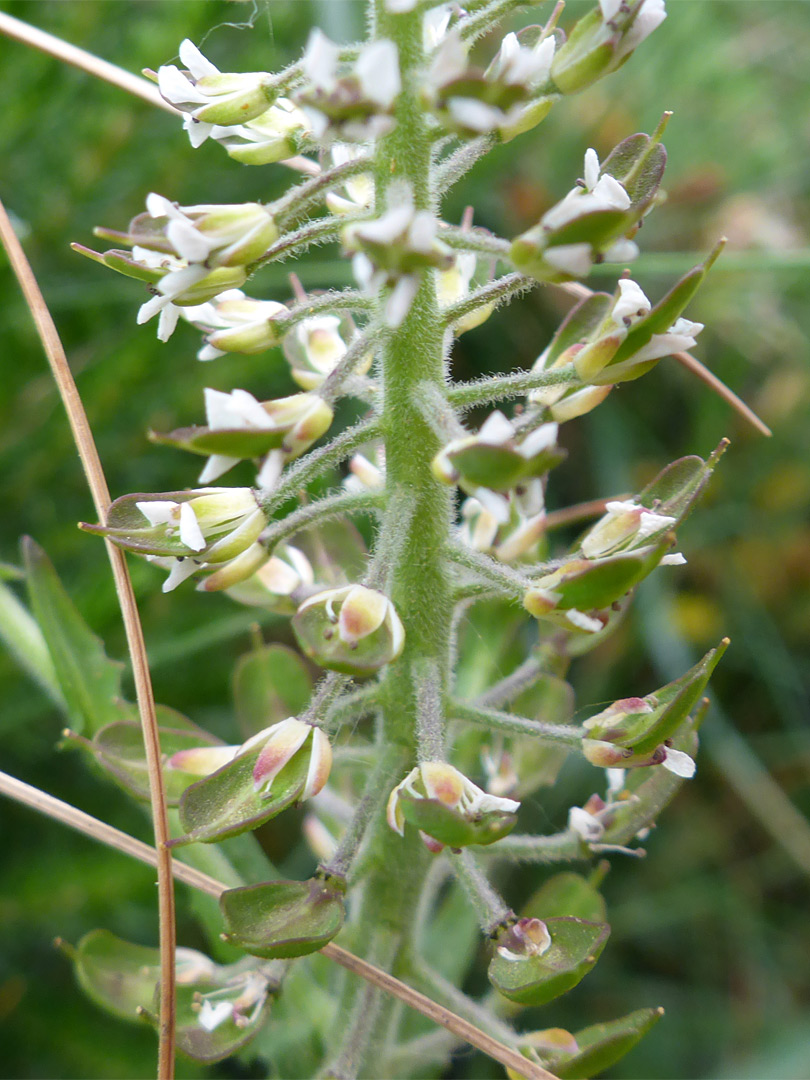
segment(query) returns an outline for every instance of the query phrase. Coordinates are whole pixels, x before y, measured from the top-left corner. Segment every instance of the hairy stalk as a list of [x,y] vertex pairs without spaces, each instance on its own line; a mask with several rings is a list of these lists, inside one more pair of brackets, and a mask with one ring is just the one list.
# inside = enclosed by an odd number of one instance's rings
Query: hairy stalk
[[510,273],[484,285],[472,292],[462,300],[444,309],[443,318],[445,325],[452,326],[456,321],[488,304],[496,306],[507,302],[537,286],[538,282],[519,273]]
[[468,408],[474,406],[522,396],[536,389],[552,386],[580,384],[580,380],[573,365],[567,365],[551,371],[519,371],[509,375],[490,377],[466,383],[457,384],[450,388],[447,395],[449,402],[456,407]]
[[473,907],[482,930],[488,936],[492,935],[499,926],[515,915],[492,886],[480,868],[473,853],[467,849],[463,849],[450,855],[451,865],[457,878]]
[[[174,1074],[175,1038],[175,962],[176,928],[171,853],[167,846],[170,836],[154,697],[145,644],[136,602],[124,552],[109,541],[105,541],[122,615],[131,662],[147,762],[151,809],[157,856],[160,959],[160,988],[158,1077],[162,1080],[171,1080]],[[71,430],[99,519],[104,522],[111,499],[90,426],[55,325],[4,207],[0,201],[0,237],[28,304],[68,417]]]
[[[341,491],[331,495],[325,496],[301,507],[297,510],[276,522],[272,522],[263,532],[261,540],[270,549],[297,532],[315,525],[320,525],[331,519],[345,514],[360,513],[375,515],[381,510],[381,497],[372,492],[349,492]],[[274,499],[274,493],[268,496],[268,503]]]
[[381,429],[379,421],[376,417],[369,420],[363,420],[340,434],[327,444],[309,453],[292,464],[285,472],[265,505],[265,510],[269,513],[274,512],[287,501],[296,497],[315,479],[337,466],[361,446],[379,436]]
[[585,729],[572,726],[552,724],[527,719],[494,709],[478,707],[464,702],[452,701],[448,703],[449,716],[486,727],[491,730],[502,731],[514,734],[532,735],[544,743],[560,745],[576,749],[580,747]]
[[441,237],[444,242],[453,249],[474,252],[494,256],[508,260],[511,248],[510,242],[483,229],[468,229],[452,226],[442,230]]
[[[447,652],[453,605],[443,566],[443,552],[450,531],[452,493],[432,475],[431,461],[440,448],[439,440],[415,404],[413,391],[422,381],[444,389],[443,335],[433,272],[422,272],[419,290],[401,327],[384,339],[381,350],[385,397],[383,423],[386,446],[386,497],[390,502],[405,494],[413,504],[413,511],[400,528],[395,544],[384,533],[391,523],[384,524],[381,542],[394,552],[389,577],[391,597],[406,630],[403,656],[387,670],[383,685],[383,708],[380,737],[384,744],[404,747],[403,774],[416,763],[415,709],[417,690],[414,665],[423,659],[437,663],[443,686],[447,679]],[[421,17],[418,12],[392,15],[382,0],[375,0],[376,34],[392,39],[398,47],[403,84],[396,108],[397,127],[379,141],[375,164],[376,200],[382,207],[390,183],[403,180],[411,186],[416,210],[434,210],[430,181],[431,139],[415,76],[423,61]],[[414,831],[402,838],[390,830],[380,814],[368,830],[369,869],[357,925],[368,927],[381,920],[404,943],[392,960],[393,971],[398,969],[413,932],[413,920],[428,854]],[[342,1003],[338,1015],[344,1015],[348,1001]],[[374,1069],[366,1054],[366,1070]]]

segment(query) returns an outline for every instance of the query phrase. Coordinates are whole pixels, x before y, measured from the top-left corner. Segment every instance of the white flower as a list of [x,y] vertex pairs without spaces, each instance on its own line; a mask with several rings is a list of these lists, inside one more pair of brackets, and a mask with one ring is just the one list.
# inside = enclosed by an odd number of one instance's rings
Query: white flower
[[423,17],[423,46],[425,53],[430,52],[440,44],[445,37],[452,16],[454,5],[450,3],[444,3],[432,8],[426,11]]
[[625,547],[630,543],[634,547],[641,545],[644,541],[675,524],[677,519],[668,515],[659,514],[631,500],[606,502],[605,506],[607,514],[591,528],[582,540],[580,545],[582,553],[588,558],[599,558]]
[[620,59],[634,50],[666,19],[665,0],[643,0],[641,8],[628,32],[624,35],[616,55],[617,59]]
[[612,320],[619,326],[628,326],[650,312],[652,305],[637,283],[628,278],[623,278],[618,283],[620,295],[615,304],[611,313]]
[[258,1020],[268,994],[268,978],[255,970],[237,976],[225,987],[204,994],[191,1006],[197,1013],[197,1022],[204,1030],[211,1032],[229,1020],[239,1029],[247,1028]]
[[275,318],[288,314],[288,309],[282,304],[272,301],[250,299],[240,289],[228,289],[221,293],[213,300],[200,305],[182,307],[180,313],[189,323],[206,332],[206,343],[196,355],[200,361],[210,361],[229,352],[254,353],[273,346],[279,341],[273,323]]
[[696,337],[704,329],[704,324],[693,322],[684,318],[680,318],[663,334],[654,334],[648,343],[633,355],[633,363],[639,363],[656,359],[692,348],[696,343]]
[[492,795],[482,790],[459,771],[445,762],[429,761],[414,768],[402,782],[393,789],[387,805],[387,820],[390,828],[404,836],[405,818],[399,805],[400,797],[402,793],[421,799],[437,800],[446,806],[471,819],[493,812],[512,814],[519,810],[520,802]]
[[[275,421],[253,395],[242,389],[235,389],[228,394],[209,388],[205,388],[206,426],[212,431],[243,429],[269,430],[276,426]],[[238,457],[232,457],[220,454],[211,454],[199,477],[199,483],[209,483],[225,473],[242,459]]]
[[568,816],[568,828],[579,836],[587,843],[595,842],[601,839],[605,830],[604,826],[598,817],[583,808],[577,807],[571,807]]
[[621,183],[608,173],[600,175],[598,157],[592,148],[586,152],[584,166],[584,187],[577,186],[543,216],[541,223],[546,229],[556,230],[585,214],[605,210],[627,210],[631,204],[630,197]]
[[552,34],[540,40],[531,48],[522,45],[514,32],[506,35],[491,68],[492,76],[501,80],[508,85],[525,85],[529,87],[542,86],[548,79],[555,50],[555,39]]

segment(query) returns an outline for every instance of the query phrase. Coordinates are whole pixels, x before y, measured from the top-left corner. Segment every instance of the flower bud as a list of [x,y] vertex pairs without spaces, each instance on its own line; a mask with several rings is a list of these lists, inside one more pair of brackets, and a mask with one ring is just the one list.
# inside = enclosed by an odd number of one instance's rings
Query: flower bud
[[498,936],[497,954],[507,960],[519,962],[543,955],[551,947],[551,938],[546,923],[537,918],[520,918]]
[[320,137],[329,132],[346,141],[368,141],[393,129],[394,121],[390,114],[401,89],[399,58],[396,45],[388,39],[378,39],[363,46],[353,66],[341,65],[338,46],[317,29],[311,33],[302,61],[302,67],[309,82],[293,96],[307,114],[316,136]]
[[515,816],[520,804],[513,800],[488,794],[452,766],[443,762],[431,761],[414,768],[392,792],[387,805],[387,822],[393,830],[403,835],[406,821],[419,829],[431,850],[436,850],[436,844],[456,848],[472,844],[485,845],[493,843],[512,830],[517,820]]
[[610,555],[622,550],[631,550],[647,543],[663,534],[678,522],[675,517],[658,513],[631,500],[617,501],[605,503],[606,514],[580,540],[580,549],[587,558],[594,559]]
[[[147,197],[147,214],[156,221],[156,232],[168,242],[171,252],[187,260],[189,264],[203,263],[209,268],[217,266],[242,266],[257,260],[279,236],[272,213],[259,203],[232,204],[202,204],[184,208],[153,192]],[[141,246],[150,246],[145,236],[141,241]]]
[[276,96],[269,73],[223,74],[186,38],[179,47],[180,60],[186,65],[186,70],[181,70],[173,65],[164,65],[158,69],[158,87],[163,99],[189,115],[192,121],[209,125],[228,125],[245,123],[265,112]]
[[305,781],[299,797],[299,801],[307,799],[317,794],[326,784],[331,769],[332,752],[329,740],[323,731],[294,717],[290,717],[266,729],[253,737],[241,747],[240,754],[261,744],[263,746],[253,768],[254,790],[263,797],[272,794],[273,783],[280,772],[298,755],[307,755],[309,760]]
[[292,615],[298,608],[297,594],[305,595],[315,583],[313,567],[301,550],[288,544],[280,544],[268,560],[248,579],[231,588],[231,596],[240,602],[255,606],[261,606],[284,615]]
[[209,135],[222,145],[231,158],[243,164],[262,165],[284,160],[300,152],[307,138],[311,134],[312,126],[306,114],[291,101],[281,97],[271,107],[251,121],[228,127],[214,126]]
[[[312,390],[318,388],[339,363],[358,331],[350,318],[331,315],[324,315],[305,319],[296,325],[284,338],[282,344],[285,355],[291,367],[291,374],[296,383],[306,390]],[[372,355],[370,351],[355,369],[359,373],[365,373],[371,365]]]
[[457,483],[466,491],[484,503],[500,522],[507,522],[509,515],[508,503],[502,499],[500,509],[487,494],[493,492],[508,492],[520,485],[542,476],[564,459],[565,453],[556,446],[558,427],[555,423],[544,424],[523,436],[501,412],[496,410],[488,418],[477,434],[450,441],[434,458],[432,469],[437,478],[448,484]]
[[404,630],[392,603],[383,593],[360,585],[353,585],[318,593],[303,602],[291,622],[299,644],[308,656],[324,667],[349,674],[368,675],[400,656],[404,643]]
[[488,978],[497,991],[508,999],[523,1005],[543,1005],[575,986],[594,966],[605,945],[611,928],[605,923],[570,917],[551,917],[545,920],[530,918],[505,923],[496,934],[496,948],[488,970]]
[[135,494],[120,497],[111,504],[105,525],[81,525],[85,530],[107,537],[121,547],[141,554],[178,557],[193,556],[210,563],[225,562],[234,558],[254,543],[267,524],[266,516],[259,507],[253,492],[250,488],[204,488],[199,490],[148,495]]
[[563,93],[570,94],[582,89],[621,66],[638,45],[666,18],[664,0],[637,0],[631,6],[619,0],[599,0],[599,5],[577,22],[564,45],[556,53],[551,68],[552,80]]
[[199,360],[208,361],[230,352],[253,355],[278,345],[281,339],[276,328],[276,319],[285,317],[289,310],[282,304],[272,301],[262,301],[249,298],[240,290],[234,289],[222,293],[210,302],[193,307],[185,306],[182,312],[183,318],[206,333],[204,346],[197,355]]

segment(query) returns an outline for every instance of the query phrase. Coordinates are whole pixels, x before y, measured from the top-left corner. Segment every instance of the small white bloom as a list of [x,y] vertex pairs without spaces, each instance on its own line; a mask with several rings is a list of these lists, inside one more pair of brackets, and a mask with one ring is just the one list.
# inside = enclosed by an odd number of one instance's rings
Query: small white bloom
[[612,803],[624,788],[626,775],[626,770],[619,768],[606,768],[607,788],[607,798],[609,803]]
[[617,53],[617,60],[636,49],[666,18],[665,0],[644,0],[642,7],[629,30],[624,36]]
[[634,261],[640,255],[640,250],[638,246],[635,242],[624,237],[621,237],[602,253],[603,261],[611,263],[620,263],[624,264]]
[[439,45],[445,36],[452,16],[453,4],[445,3],[426,11],[423,18],[423,45],[425,52],[430,52]]
[[611,315],[613,322],[620,326],[628,326],[651,311],[651,303],[637,283],[628,278],[623,278],[618,283],[620,296],[614,305]]
[[581,807],[571,807],[568,816],[568,828],[577,834],[587,843],[596,842],[603,836],[605,829],[600,819]]
[[639,363],[659,358],[690,349],[696,344],[696,337],[704,329],[704,324],[693,322],[681,317],[666,333],[653,335],[647,344],[634,354],[633,361]]

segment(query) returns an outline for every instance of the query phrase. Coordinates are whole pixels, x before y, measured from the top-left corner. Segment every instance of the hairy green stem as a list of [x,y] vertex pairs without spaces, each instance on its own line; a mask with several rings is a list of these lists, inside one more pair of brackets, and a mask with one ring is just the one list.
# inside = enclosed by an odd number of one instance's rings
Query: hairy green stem
[[546,723],[516,716],[494,709],[478,707],[464,702],[451,701],[447,704],[449,717],[465,720],[495,730],[516,734],[530,735],[545,743],[566,746],[574,749],[580,747],[585,730],[579,727]]
[[479,866],[473,853],[466,848],[450,855],[451,865],[458,881],[472,904],[482,930],[486,935],[491,936],[498,927],[514,916],[513,912],[492,886]]
[[[381,497],[373,492],[351,492],[341,491],[306,504],[280,520],[272,522],[263,532],[261,540],[268,548],[272,548],[299,531],[315,525],[320,525],[331,519],[344,514],[356,513],[377,514],[381,509]],[[275,492],[267,498],[267,507],[275,503]]]
[[456,407],[470,407],[522,396],[534,390],[552,386],[572,386],[581,385],[580,379],[572,364],[549,371],[519,371],[509,375],[491,377],[466,383],[456,384],[447,391],[447,400]]
[[540,283],[519,273],[509,273],[476,289],[463,299],[443,310],[443,320],[446,326],[452,326],[456,321],[488,304],[498,306],[535,287]]
[[[414,402],[414,388],[423,381],[444,388],[443,334],[433,271],[422,271],[419,289],[401,326],[382,341],[381,350],[384,393],[383,430],[386,443],[386,497],[390,504],[404,501],[412,508],[407,515],[397,514],[384,523],[380,543],[392,553],[388,576],[390,594],[405,629],[405,645],[401,658],[389,666],[383,681],[383,706],[379,737],[383,747],[399,746],[403,755],[403,776],[416,762],[416,673],[420,660],[436,663],[442,686],[446,685],[449,634],[453,607],[442,558],[451,527],[452,492],[432,475],[431,461],[442,445]],[[393,182],[409,183],[416,209],[434,211],[430,179],[432,142],[425,112],[418,93],[418,73],[424,62],[421,13],[391,14],[383,0],[375,0],[375,33],[397,43],[404,89],[396,101],[396,127],[379,141],[375,158],[375,178],[378,206],[385,205],[386,192]],[[402,945],[391,958],[391,969],[399,970],[412,935],[418,898],[429,855],[413,829],[403,838],[389,829],[381,813],[370,824],[365,844],[367,873],[357,925],[364,931],[356,947],[369,947],[368,928],[381,923]],[[388,1048],[382,1045],[369,1052],[375,1036],[366,1026],[352,1042],[364,1063],[360,1073],[373,1076]],[[391,1038],[391,1024],[378,1022],[378,1030]],[[341,1002],[337,1015],[345,1017],[349,1001]],[[381,314],[388,293],[384,290],[379,300]],[[365,1035],[365,1047],[357,1045],[361,1034]],[[393,527],[397,537],[385,535]]]

